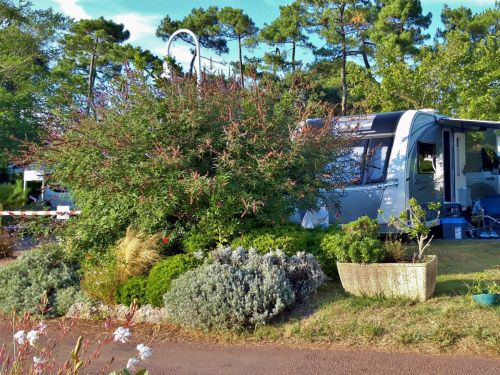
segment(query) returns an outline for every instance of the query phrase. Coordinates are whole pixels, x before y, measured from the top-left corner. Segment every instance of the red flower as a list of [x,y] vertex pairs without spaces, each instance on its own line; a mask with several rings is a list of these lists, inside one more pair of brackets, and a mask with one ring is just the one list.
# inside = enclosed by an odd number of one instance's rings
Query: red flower
[[169,238],[167,236],[163,236],[162,240],[163,244],[168,244],[169,242]]

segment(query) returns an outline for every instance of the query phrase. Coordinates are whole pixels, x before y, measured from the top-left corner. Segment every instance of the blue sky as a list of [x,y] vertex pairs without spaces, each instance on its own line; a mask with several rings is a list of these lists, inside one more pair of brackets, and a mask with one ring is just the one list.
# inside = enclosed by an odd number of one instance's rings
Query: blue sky
[[[258,27],[271,21],[279,15],[279,5],[289,4],[293,0],[31,0],[36,8],[52,8],[76,19],[104,17],[124,24],[131,33],[130,43],[149,49],[159,56],[164,56],[166,52],[166,44],[155,36],[155,31],[161,19],[167,14],[174,19],[181,19],[190,12],[193,7],[206,7],[213,5],[220,7],[229,6],[243,9],[254,21]],[[424,13],[431,12],[433,16],[433,23],[429,31],[432,34],[436,28],[440,26],[440,12],[445,3],[452,7],[464,5],[478,12],[495,5],[495,0],[421,0]],[[179,42],[174,44],[172,51],[177,60],[185,64],[190,60],[189,47]],[[213,56],[214,60],[226,63],[232,60],[236,60],[236,46],[230,44],[230,54],[221,57],[202,49],[202,56]],[[312,60],[312,54],[306,51],[299,51],[299,57],[307,62]]]

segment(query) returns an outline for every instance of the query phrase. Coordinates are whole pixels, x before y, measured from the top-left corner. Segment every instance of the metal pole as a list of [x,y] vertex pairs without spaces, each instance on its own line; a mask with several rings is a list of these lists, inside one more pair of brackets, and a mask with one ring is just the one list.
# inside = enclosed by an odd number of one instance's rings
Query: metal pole
[[187,29],[180,29],[176,31],[169,37],[169,38],[167,42],[167,56],[170,56],[170,48],[173,41],[178,34],[185,33],[189,35],[193,38],[195,42],[195,46],[197,57],[197,84],[200,85],[202,80],[201,63],[201,53],[199,41],[196,35],[191,30]]

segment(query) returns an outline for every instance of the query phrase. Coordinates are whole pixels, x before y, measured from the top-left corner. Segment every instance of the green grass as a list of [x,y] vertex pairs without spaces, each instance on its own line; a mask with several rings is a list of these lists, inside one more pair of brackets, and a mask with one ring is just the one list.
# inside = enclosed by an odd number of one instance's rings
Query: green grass
[[500,241],[434,241],[431,252],[438,256],[438,277],[436,291],[434,297],[425,302],[417,302],[401,299],[367,298],[346,295],[338,282],[331,282],[324,285],[309,303],[298,307],[281,318],[273,324],[256,329],[255,332],[249,332],[225,338],[249,341],[267,341],[298,345],[324,345],[342,347],[354,347],[377,350],[407,350],[428,353],[452,353],[473,354],[487,356],[500,356],[500,307],[483,307],[475,304],[467,293],[467,282],[472,282],[480,272],[485,272],[490,279],[500,279]]

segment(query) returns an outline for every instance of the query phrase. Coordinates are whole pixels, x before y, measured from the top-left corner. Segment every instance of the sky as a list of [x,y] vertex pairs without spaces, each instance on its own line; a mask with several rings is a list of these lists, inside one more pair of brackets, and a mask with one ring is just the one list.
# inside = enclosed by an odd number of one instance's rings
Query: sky
[[[42,9],[50,7],[77,20],[84,18],[97,18],[101,16],[119,23],[123,23],[130,32],[131,36],[128,42],[146,49],[161,57],[166,55],[166,43],[155,36],[155,31],[162,18],[168,15],[173,19],[182,19],[195,7],[219,6],[218,7],[230,6],[243,9],[254,21],[258,27],[271,22],[279,15],[279,6],[289,4],[293,0],[31,0],[34,6]],[[432,35],[441,24],[440,19],[440,13],[444,3],[453,8],[465,5],[477,13],[494,5],[496,0],[421,0],[424,14],[431,12],[433,16],[433,22],[428,32]],[[219,69],[228,69],[227,62],[237,60],[237,49],[235,44],[229,44],[230,51],[228,55],[218,56],[202,48],[202,57],[213,57],[213,67]],[[191,58],[190,47],[180,41],[173,44],[171,52],[180,63],[186,67]],[[300,49],[298,58],[306,62],[312,61],[314,56],[308,51]],[[204,65],[208,65],[208,60],[204,60]],[[220,65],[214,62],[222,62]]]

